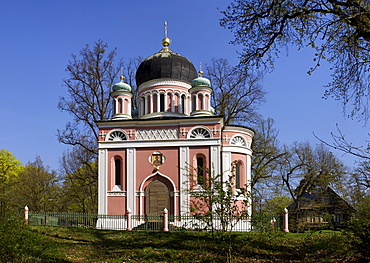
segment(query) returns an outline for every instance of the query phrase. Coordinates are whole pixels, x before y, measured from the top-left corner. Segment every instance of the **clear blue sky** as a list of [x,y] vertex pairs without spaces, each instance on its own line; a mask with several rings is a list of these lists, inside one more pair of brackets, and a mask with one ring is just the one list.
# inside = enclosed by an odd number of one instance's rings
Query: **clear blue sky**
[[[219,26],[219,20],[222,16],[217,8],[224,11],[229,1],[221,0],[158,1],[154,0],[122,1],[69,0],[59,1],[46,0],[23,1],[1,1],[0,8],[0,148],[9,150],[24,164],[35,159],[36,155],[40,156],[44,163],[54,169],[59,169],[59,159],[67,147],[59,143],[56,137],[57,129],[62,129],[71,118],[67,113],[61,113],[57,108],[59,97],[66,95],[66,88],[62,86],[62,79],[66,77],[65,69],[71,54],[77,54],[87,44],[92,44],[99,39],[108,43],[111,48],[118,47],[118,55],[127,59],[139,56],[147,57],[159,51],[164,33],[163,22],[168,21],[168,34],[172,41],[171,49],[191,60],[198,69],[199,62],[206,63],[213,58],[228,58],[232,66],[238,63],[237,47],[227,44],[232,38],[232,33]],[[361,124],[344,118],[341,107],[333,100],[323,100],[324,86],[330,79],[330,73],[326,64],[311,76],[305,74],[313,64],[310,50],[296,51],[296,47],[291,47],[287,58],[284,54],[277,60],[275,72],[265,76],[262,84],[267,93],[266,102],[261,109],[263,116],[275,118],[276,126],[280,131],[279,140],[283,143],[308,140],[314,144],[318,142],[312,135],[313,131],[324,139],[330,139],[330,132],[335,131],[337,122],[350,139],[361,146],[368,137],[368,129]],[[352,164],[353,158],[343,157],[347,164]]]

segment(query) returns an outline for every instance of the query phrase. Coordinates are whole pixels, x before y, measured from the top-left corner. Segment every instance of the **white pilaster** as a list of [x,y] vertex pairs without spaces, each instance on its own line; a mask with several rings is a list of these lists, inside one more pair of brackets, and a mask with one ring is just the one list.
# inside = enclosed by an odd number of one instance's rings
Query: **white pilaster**
[[107,167],[107,150],[105,149],[100,149],[98,153],[98,163],[99,167],[98,172],[98,214],[107,214],[107,178],[108,174]]
[[126,160],[127,186],[127,194],[126,207],[130,207],[135,215],[136,213],[135,195],[136,189],[136,168],[135,170],[136,164],[136,152],[135,148],[128,148],[127,151],[126,156]]
[[220,166],[220,150],[220,146],[211,146],[211,157],[210,155],[211,163],[211,170],[216,174],[214,175],[219,175],[221,173]]
[[223,169],[222,174],[223,181],[229,180],[228,179],[231,174],[231,161],[232,163],[231,156],[231,152],[222,152],[222,165]]
[[188,175],[189,173],[189,147],[180,147],[180,158],[179,162],[180,166],[180,172],[179,170],[180,176],[179,180],[180,202],[180,212],[179,210],[180,215],[185,215],[189,213],[189,201],[190,203],[189,196],[189,183],[188,185],[189,179]]

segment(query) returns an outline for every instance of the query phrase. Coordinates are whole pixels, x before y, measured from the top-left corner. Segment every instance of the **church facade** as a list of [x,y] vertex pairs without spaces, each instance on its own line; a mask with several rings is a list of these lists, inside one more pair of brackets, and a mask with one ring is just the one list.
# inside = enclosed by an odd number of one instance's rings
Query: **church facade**
[[145,215],[162,214],[165,208],[170,215],[191,215],[191,190],[201,190],[207,179],[207,171],[221,175],[226,179],[232,172],[235,177],[234,182],[235,190],[246,187],[251,178],[251,160],[252,156],[251,145],[254,134],[252,130],[241,126],[225,125],[223,117],[215,115],[211,103],[212,90],[210,81],[202,76],[202,71],[198,74],[193,64],[186,58],[174,52],[169,48],[170,40],[166,38],[162,40],[163,49],[141,62],[136,72],[137,94],[139,106],[137,111],[132,111],[133,96],[130,86],[122,80],[113,86],[111,95],[113,99],[114,107],[113,117],[98,122],[99,132],[99,204],[98,213],[104,215],[123,215],[129,210],[135,215]]

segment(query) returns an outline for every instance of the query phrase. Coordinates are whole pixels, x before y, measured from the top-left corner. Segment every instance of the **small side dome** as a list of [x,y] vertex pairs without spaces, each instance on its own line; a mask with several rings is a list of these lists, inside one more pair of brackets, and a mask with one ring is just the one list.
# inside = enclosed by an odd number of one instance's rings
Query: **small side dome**
[[191,85],[193,87],[203,86],[204,87],[211,87],[211,84],[209,79],[202,77],[203,72],[201,71],[199,71],[199,77],[192,80]]
[[122,91],[131,92],[131,86],[124,82],[124,77],[122,76],[120,77],[121,81],[120,82],[115,84],[112,88],[113,92],[118,91]]

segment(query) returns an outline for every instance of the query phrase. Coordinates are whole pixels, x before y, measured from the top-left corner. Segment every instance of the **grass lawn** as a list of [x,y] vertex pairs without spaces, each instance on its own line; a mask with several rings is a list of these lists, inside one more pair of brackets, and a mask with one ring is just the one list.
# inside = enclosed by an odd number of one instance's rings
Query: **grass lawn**
[[[42,226],[28,226],[23,228],[22,233],[23,237],[10,242],[20,242],[18,248],[9,245],[9,253],[0,254],[0,262],[370,262],[357,253],[348,241],[348,237],[340,232],[326,232],[304,233],[299,234],[275,232],[267,233],[233,233],[230,239],[219,236],[212,238],[211,233],[203,232],[179,232],[121,231],[99,230],[88,228],[73,228]],[[37,240],[41,241],[33,244]]]

